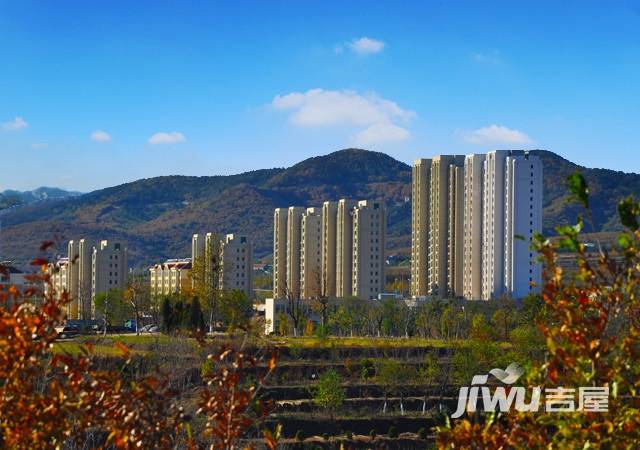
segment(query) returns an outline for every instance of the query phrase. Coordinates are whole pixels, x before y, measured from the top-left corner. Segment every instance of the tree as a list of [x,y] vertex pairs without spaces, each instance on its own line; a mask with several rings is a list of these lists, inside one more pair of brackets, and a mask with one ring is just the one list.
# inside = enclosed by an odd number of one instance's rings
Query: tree
[[285,293],[287,304],[287,313],[291,319],[293,328],[294,336],[298,336],[304,315],[303,306],[302,300],[299,292],[294,292],[285,284]]
[[189,323],[191,330],[196,331],[204,331],[205,327],[203,314],[201,308],[199,299],[195,296],[191,301],[189,311]]
[[174,313],[170,298],[165,296],[162,302],[161,312],[162,320],[162,328],[165,333],[170,333],[174,330],[175,326],[174,319]]
[[[541,256],[543,263],[542,299],[544,303],[542,312],[536,321],[546,343],[546,354],[543,362],[534,364],[520,382],[528,386],[577,388],[594,387],[607,389],[607,411],[595,412],[586,410],[560,414],[541,414],[513,411],[500,417],[477,421],[467,418],[457,421],[453,427],[439,427],[437,441],[440,448],[460,448],[472,445],[476,448],[601,448],[634,449],[640,447],[640,408],[636,400],[640,370],[637,351],[640,346],[640,226],[638,221],[640,203],[632,198],[621,200],[618,210],[620,221],[625,228],[612,248],[606,249],[598,242],[598,255],[595,259],[590,256],[580,234],[585,224],[580,215],[575,224],[556,228],[561,239],[551,241],[540,235],[535,237],[532,246]],[[587,184],[581,174],[574,174],[567,179],[571,195],[582,207],[588,222],[593,228]],[[560,249],[575,253],[578,267],[577,273],[565,273],[556,258]]]
[[376,364],[375,380],[382,388],[384,395],[383,413],[386,413],[388,396],[395,393],[401,395],[401,410],[403,410],[403,405],[402,398],[406,388],[417,380],[418,376],[418,372],[414,366],[400,363],[397,359],[381,359]]
[[232,330],[246,327],[251,317],[253,304],[244,291],[240,290],[231,290],[223,293],[221,304],[221,310],[222,316],[229,330]]
[[140,321],[141,312],[147,311],[150,305],[150,291],[148,283],[141,274],[133,274],[130,278],[126,289],[124,293],[124,298],[128,303],[134,315],[136,330],[136,334],[139,335]]
[[219,310],[223,295],[222,286],[223,275],[224,275],[222,242],[216,234],[207,237],[206,243],[204,251],[204,255],[192,261],[192,268],[190,273],[193,289],[193,294],[201,300],[209,317],[209,331],[212,332],[218,319]]
[[329,412],[332,418],[335,410],[339,408],[343,403],[346,397],[345,391],[342,385],[342,379],[335,369],[330,369],[322,374],[319,378],[317,385],[313,388],[313,401],[318,406]]
[[109,326],[118,323],[122,324],[131,314],[129,303],[124,300],[123,293],[121,290],[114,288],[106,292],[98,293],[95,298],[94,303],[96,313],[102,317],[104,324],[104,331],[106,334],[107,326]]

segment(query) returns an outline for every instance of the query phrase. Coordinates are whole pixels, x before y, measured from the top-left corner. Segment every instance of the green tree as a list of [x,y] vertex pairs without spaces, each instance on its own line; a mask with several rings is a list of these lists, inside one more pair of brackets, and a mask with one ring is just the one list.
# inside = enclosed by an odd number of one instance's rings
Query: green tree
[[143,276],[139,274],[134,274],[129,279],[127,283],[127,287],[124,292],[124,298],[128,305],[134,316],[136,329],[136,334],[139,335],[140,321],[141,314],[149,310],[151,303],[151,299],[149,285]]
[[317,384],[313,390],[313,401],[318,406],[329,412],[332,418],[336,409],[338,409],[343,403],[346,397],[345,391],[342,385],[342,378],[334,368],[323,373],[320,377]]
[[104,330],[106,334],[106,326],[121,324],[131,316],[131,309],[128,303],[124,300],[123,293],[121,290],[113,288],[108,291],[97,294],[94,301],[94,304],[97,315],[103,319],[105,326]]
[[250,320],[252,313],[252,302],[248,297],[244,291],[238,290],[231,290],[223,293],[220,307],[223,319],[228,329],[232,330],[246,327]]
[[171,333],[175,329],[174,316],[173,306],[169,297],[164,297],[161,308],[162,326],[162,330],[166,333]]
[[190,303],[189,312],[189,325],[192,331],[204,331],[205,328],[204,319],[199,299],[195,296]]
[[192,268],[190,272],[194,295],[198,297],[201,301],[208,318],[209,331],[213,331],[215,325],[219,318],[220,310],[223,294],[222,288],[223,270],[222,243],[218,236],[215,234],[207,238],[203,256],[196,258],[192,263]]

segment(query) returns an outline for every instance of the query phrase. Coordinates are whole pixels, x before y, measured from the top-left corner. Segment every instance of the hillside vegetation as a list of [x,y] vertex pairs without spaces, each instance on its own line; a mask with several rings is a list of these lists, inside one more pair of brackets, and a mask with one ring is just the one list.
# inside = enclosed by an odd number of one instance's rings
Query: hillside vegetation
[[[0,248],[3,256],[23,264],[43,240],[51,239],[60,243],[72,238],[119,239],[127,243],[133,264],[152,263],[164,258],[189,256],[190,238],[193,233],[212,230],[222,233],[245,233],[253,238],[257,257],[271,252],[273,208],[293,205],[306,206],[320,206],[322,201],[343,198],[384,198],[388,207],[388,251],[393,252],[410,246],[411,208],[411,167],[382,153],[356,149],[345,149],[327,155],[310,158],[288,168],[265,169],[228,176],[166,176],[144,179],[78,196],[33,203],[1,211],[2,233]],[[627,195],[640,193],[640,175],[601,169],[586,169],[547,151],[535,151],[544,161],[544,232],[552,235],[555,225],[566,223],[570,217],[575,217],[575,208],[567,204],[564,180],[571,173],[579,169],[588,181],[591,191],[592,208],[597,231],[614,231],[621,228],[616,215],[617,200]]]

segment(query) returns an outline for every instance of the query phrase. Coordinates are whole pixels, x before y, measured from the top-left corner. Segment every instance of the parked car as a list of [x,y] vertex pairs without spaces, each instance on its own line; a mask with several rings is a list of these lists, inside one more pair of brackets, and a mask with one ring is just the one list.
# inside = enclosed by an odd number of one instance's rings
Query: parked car
[[65,326],[61,329],[63,330],[58,331],[58,337],[61,338],[68,338],[76,336],[80,333],[80,331],[77,327],[69,326]]

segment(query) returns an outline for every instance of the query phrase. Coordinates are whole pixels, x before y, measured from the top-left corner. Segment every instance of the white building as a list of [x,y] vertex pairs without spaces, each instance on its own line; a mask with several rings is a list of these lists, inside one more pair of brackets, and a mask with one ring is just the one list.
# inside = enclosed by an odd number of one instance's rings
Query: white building
[[496,150],[488,152],[484,163],[483,212],[483,250],[482,299],[486,300],[499,297],[505,293],[504,279],[505,229],[505,187],[506,157],[525,153],[523,151],[509,150]]
[[540,263],[536,261],[536,254],[531,248],[532,240],[535,233],[541,231],[542,223],[542,161],[537,157],[527,153],[523,155],[509,156],[506,160],[505,199],[505,289],[515,298],[521,298],[537,290],[540,285],[542,272]]

